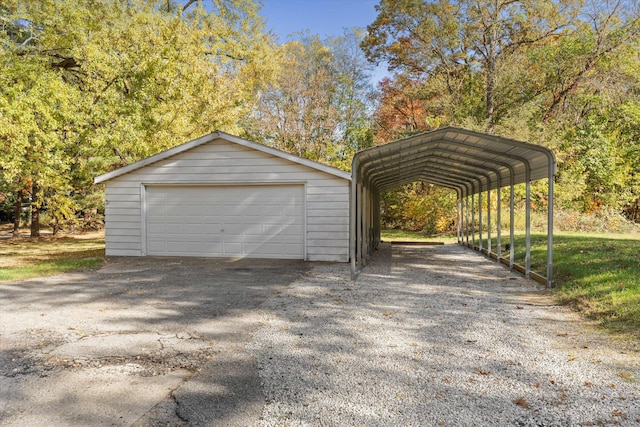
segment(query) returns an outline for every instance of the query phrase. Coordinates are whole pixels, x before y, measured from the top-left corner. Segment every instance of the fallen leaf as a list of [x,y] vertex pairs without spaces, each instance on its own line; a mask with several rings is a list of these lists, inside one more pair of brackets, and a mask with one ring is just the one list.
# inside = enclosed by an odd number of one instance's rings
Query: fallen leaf
[[513,403],[525,409],[530,409],[530,407],[529,405],[524,398],[525,397],[521,397],[519,398],[514,400]]
[[631,379],[631,375],[629,373],[625,372],[618,372],[617,375],[618,376],[622,378],[627,380]]
[[624,419],[627,419],[627,415],[624,413],[618,410],[613,410],[612,413],[615,416],[617,416]]

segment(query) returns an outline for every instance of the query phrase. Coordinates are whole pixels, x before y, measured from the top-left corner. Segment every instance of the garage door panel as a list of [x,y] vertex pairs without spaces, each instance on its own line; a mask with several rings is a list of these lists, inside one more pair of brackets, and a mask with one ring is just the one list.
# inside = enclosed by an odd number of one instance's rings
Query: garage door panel
[[303,225],[292,224],[284,230],[284,234],[287,235],[303,235],[304,233],[304,229]]
[[185,227],[185,233],[195,235],[202,233],[203,224],[186,224]]
[[256,236],[261,237],[263,234],[262,224],[248,224],[245,229],[245,235],[248,236]]
[[[167,228],[165,224],[152,222],[149,222],[148,226],[147,227],[147,231],[149,235],[156,235],[163,234],[167,232]],[[148,239],[151,240],[153,239]]]
[[226,242],[222,244],[224,249],[223,254],[229,254],[229,256],[233,256],[233,254],[240,254],[243,252],[242,249],[242,243],[238,242],[236,243],[230,242]]
[[243,215],[243,210],[242,206],[236,205],[224,204],[218,211],[220,216],[225,217],[230,219],[234,219],[241,215]]
[[303,215],[303,207],[301,206],[286,206],[285,209],[285,215],[290,216],[299,216]]
[[302,259],[304,255],[304,187],[300,185],[248,185],[244,186],[209,186],[171,187],[149,186],[146,193],[147,209],[147,253],[151,255],[206,256],[273,258],[291,258]]
[[[223,225],[223,229],[221,230],[221,234],[223,234],[227,236],[229,236],[229,238],[233,238],[237,236],[241,236],[243,234],[244,226],[242,223],[228,223]],[[234,220],[237,221],[237,219]]]
[[220,242],[216,243],[212,242],[207,242],[204,247],[204,250],[208,253],[213,254],[217,254],[221,256],[222,252],[222,243]]

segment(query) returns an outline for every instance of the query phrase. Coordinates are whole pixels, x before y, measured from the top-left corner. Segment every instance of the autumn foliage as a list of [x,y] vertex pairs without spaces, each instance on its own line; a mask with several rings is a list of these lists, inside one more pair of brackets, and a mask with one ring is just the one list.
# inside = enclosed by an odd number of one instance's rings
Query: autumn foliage
[[[640,191],[640,61],[636,50],[640,39],[640,17],[636,4],[624,1],[529,0],[515,1],[423,0],[380,0],[376,19],[365,29],[347,29],[342,36],[325,38],[305,32],[280,41],[267,30],[256,0],[214,0],[210,2],[163,0],[47,0],[29,1],[7,0],[0,7],[0,216],[21,218],[28,209],[35,218],[41,212],[57,228],[80,215],[104,210],[101,190],[92,183],[93,177],[218,129],[349,171],[354,152],[449,124],[544,145],[554,150],[558,159],[556,198],[559,209],[580,214],[617,213],[637,222]],[[415,183],[384,195],[385,220],[389,225],[433,232],[447,231],[451,223],[452,194],[424,183]],[[387,66],[390,73],[374,87],[371,76],[374,65]],[[534,200],[543,198],[534,185]]]

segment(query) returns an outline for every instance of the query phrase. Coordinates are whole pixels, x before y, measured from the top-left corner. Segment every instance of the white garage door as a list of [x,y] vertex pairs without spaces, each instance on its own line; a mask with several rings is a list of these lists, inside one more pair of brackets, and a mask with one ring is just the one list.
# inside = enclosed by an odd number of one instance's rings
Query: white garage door
[[230,257],[275,258],[304,259],[304,187],[300,185],[237,185],[233,186],[148,186],[146,192],[146,215],[147,255]]

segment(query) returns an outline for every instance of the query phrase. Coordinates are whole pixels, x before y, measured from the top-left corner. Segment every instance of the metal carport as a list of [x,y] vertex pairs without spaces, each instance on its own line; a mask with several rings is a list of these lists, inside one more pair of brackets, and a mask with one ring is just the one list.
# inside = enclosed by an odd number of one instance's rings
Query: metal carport
[[[358,152],[353,158],[350,221],[350,255],[352,275],[356,277],[370,255],[380,242],[380,191],[420,181],[451,189],[457,193],[457,229],[458,243],[479,251],[551,287],[553,267],[553,186],[556,169],[556,160],[552,150],[542,146],[488,134],[451,127],[446,127]],[[546,277],[531,272],[530,223],[530,181],[548,178],[547,263]],[[484,193],[490,202],[491,190],[498,190],[510,186],[510,254],[508,259],[501,257],[501,227],[497,228],[497,254],[492,253],[491,237],[491,226],[487,228],[488,249],[483,248],[483,229],[476,224],[476,208],[478,204],[478,222],[482,224],[482,197]],[[525,267],[517,266],[514,261],[514,185],[526,183],[526,220],[525,241],[526,246]],[[501,225],[501,193],[497,191],[497,222]],[[487,203],[488,224],[491,223],[491,208]],[[479,235],[476,245],[476,230]]]

